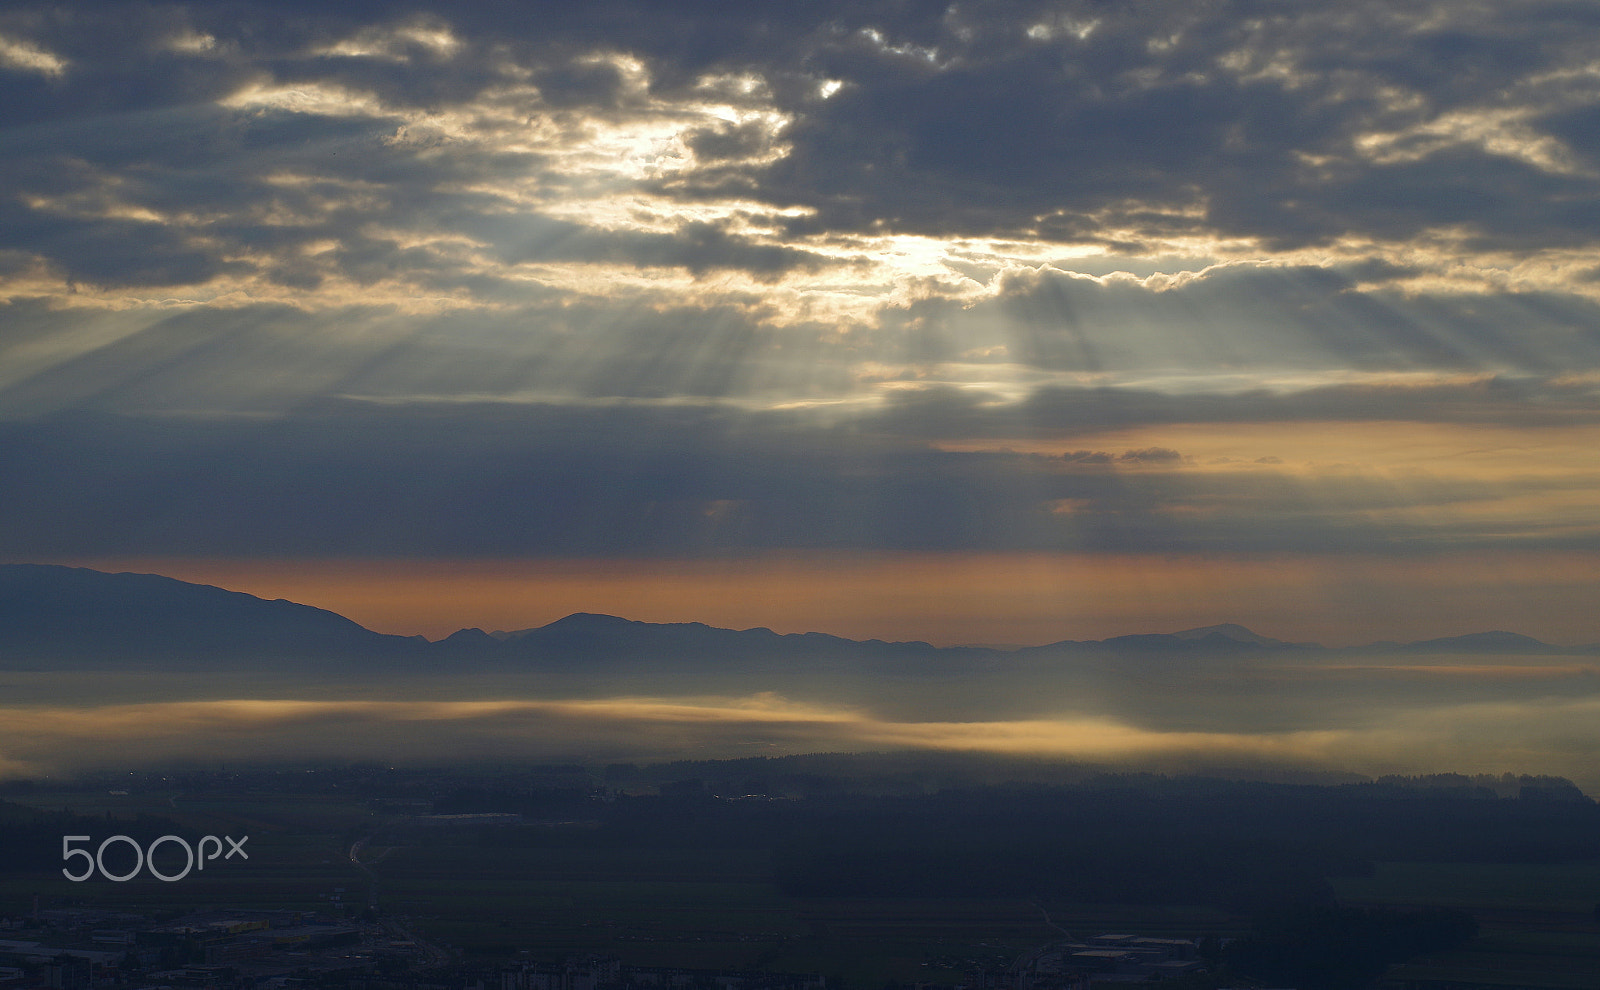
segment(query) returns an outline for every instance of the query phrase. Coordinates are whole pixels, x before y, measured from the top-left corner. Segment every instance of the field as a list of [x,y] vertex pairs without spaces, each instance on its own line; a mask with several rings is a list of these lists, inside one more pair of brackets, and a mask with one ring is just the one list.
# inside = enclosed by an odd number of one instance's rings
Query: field
[[[0,915],[23,916],[34,905],[104,907],[169,918],[202,907],[315,909],[338,917],[370,916],[369,908],[464,960],[558,959],[577,954],[613,956],[628,964],[821,973],[872,990],[891,981],[954,985],[978,969],[1001,970],[1021,954],[1069,933],[1083,938],[1106,932],[1184,937],[1244,935],[1251,926],[1247,914],[1207,905],[1079,903],[1063,897],[989,896],[795,896],[779,883],[771,849],[797,805],[712,801],[642,804],[604,824],[579,817],[513,825],[476,824],[467,819],[432,825],[396,801],[347,794],[339,783],[276,779],[272,788],[163,786],[117,793],[119,787],[8,794],[6,800],[56,814],[69,809],[95,841],[131,827],[139,816],[158,816],[188,834],[248,836],[249,860],[225,860],[170,884],[154,880],[72,882],[61,876],[60,845],[40,849],[40,869],[0,874]],[[1372,907],[1445,907],[1470,911],[1481,924],[1481,937],[1459,950],[1413,960],[1390,973],[1393,980],[1448,980],[1565,990],[1600,986],[1600,859],[1560,863],[1378,862],[1369,875],[1334,878],[1341,902]]]
[[1548,864],[1440,863],[1379,863],[1371,877],[1342,879],[1337,883],[1341,897],[1350,902],[1399,907],[1431,905],[1466,909],[1479,918],[1483,931],[1469,948],[1418,960],[1396,968],[1391,979],[1455,981],[1556,990],[1591,990],[1600,984],[1600,860]]
[[361,801],[317,795],[200,795],[160,792],[126,796],[84,791],[12,800],[43,809],[111,817],[104,832],[140,813],[162,815],[187,828],[213,834],[248,835],[251,858],[168,884],[144,877],[124,883],[67,881],[53,865],[47,875],[0,877],[0,912],[21,913],[36,893],[45,906],[79,905],[172,914],[202,906],[314,909],[357,915],[369,902],[430,940],[473,956],[554,958],[589,953],[614,956],[628,963],[706,968],[752,968],[837,975],[853,986],[879,987],[890,980],[954,984],[976,968],[1002,969],[1020,953],[1069,932],[1085,936],[1108,930],[1155,934],[1235,933],[1243,922],[1208,909],[1053,905],[1048,914],[1030,900],[997,898],[797,898],[784,895],[772,881],[768,851],[759,848],[487,847],[459,830],[444,830],[407,845],[364,844],[353,863],[349,847],[384,821]]
[[880,986],[888,980],[954,983],[978,968],[1003,969],[1019,953],[1061,936],[1061,927],[1083,936],[1110,929],[1156,934],[1236,931],[1239,923],[1203,909],[1152,910],[1098,905],[1047,914],[1038,904],[1018,899],[918,898],[884,899],[812,899],[784,896],[770,879],[764,851],[745,849],[713,850],[603,849],[483,850],[414,847],[395,851],[374,869],[380,879],[380,901],[415,919],[419,930],[472,952],[558,956],[575,950],[615,956],[628,963],[713,968],[756,968],[841,975],[853,986]]
[[1372,877],[1338,879],[1337,887],[1341,897],[1369,904],[1412,905],[1421,903],[1461,908],[1488,915],[1528,912],[1539,914],[1591,916],[1600,901],[1600,860],[1545,864],[1451,863],[1378,863]]

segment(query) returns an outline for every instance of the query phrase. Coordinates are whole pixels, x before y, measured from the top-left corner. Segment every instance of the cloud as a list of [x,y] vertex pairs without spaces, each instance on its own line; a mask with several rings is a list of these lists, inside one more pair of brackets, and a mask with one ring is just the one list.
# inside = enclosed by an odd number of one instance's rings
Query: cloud
[[[1478,10],[1423,15],[1375,6],[1364,19],[1319,10],[1263,19],[1227,5],[1206,10],[1005,7],[980,22],[956,11],[869,5],[825,19],[800,10],[719,14],[714,28],[685,8],[611,2],[573,13],[539,5],[514,19],[475,3],[395,12],[364,8],[164,6],[115,17],[88,4],[52,20],[20,10],[0,23],[7,44],[58,55],[67,72],[7,74],[0,247],[11,261],[7,292],[112,308],[186,306],[215,312],[271,303],[334,312],[354,304],[451,313],[502,309],[557,294],[614,309],[739,305],[765,293],[765,322],[829,328],[863,362],[909,362],[934,377],[1187,369],[1194,374],[1266,369],[1480,369],[1540,374],[1597,364],[1592,287],[1576,274],[1593,228],[1581,122],[1597,98],[1580,38],[1594,27],[1552,6],[1511,21]],[[913,278],[948,288],[895,302]]]
[[[972,391],[938,387],[888,393],[882,406],[862,412],[863,425],[889,435],[932,442],[1049,440],[1065,444],[1113,431],[1181,425],[1214,425],[1219,431],[1256,424],[1325,424],[1386,423],[1455,425],[1526,430],[1581,428],[1596,423],[1593,382],[1562,376],[1543,378],[1459,376],[1422,374],[1391,379],[1377,374],[1368,382],[1268,389],[1257,387],[1231,392],[1197,390],[1181,375],[1167,388],[1134,385],[1046,384],[1027,390],[1017,402],[985,401]],[[1094,464],[1116,454],[1068,446],[1060,456],[1077,463]]]
[[[311,253],[323,275],[343,274],[362,286],[386,278],[410,283],[437,268],[485,268],[469,249],[475,233],[514,214],[519,222],[482,248],[511,264],[536,260],[682,267],[694,272],[746,267],[759,277],[831,263],[819,254],[730,229],[726,218],[667,214],[641,225],[639,217],[576,218],[570,207],[615,193],[633,171],[681,166],[683,133],[711,134],[723,122],[706,109],[724,93],[653,95],[646,66],[608,43],[550,37],[547,25],[530,37],[474,36],[435,14],[361,24],[326,11],[284,16],[280,10],[240,8],[238,19],[218,20],[203,10],[174,7],[111,20],[88,7],[55,24],[57,37],[81,55],[84,71],[65,76],[48,120],[14,111],[0,173],[17,196],[8,203],[7,243],[35,252],[68,278],[102,287],[206,285],[223,275],[258,276],[311,289],[317,281],[295,273]],[[539,214],[541,203],[570,211],[563,219]]]
[[[0,396],[9,553],[719,554],[788,549],[1399,554],[1477,547],[1589,546],[1595,531],[1573,507],[1596,482],[1567,450],[1595,424],[1600,315],[1592,278],[1596,163],[1584,127],[1600,93],[1589,61],[1596,24],[1564,7],[1287,9],[1004,5],[979,18],[958,7],[868,3],[822,16],[804,7],[719,12],[615,1],[574,8],[494,6],[169,5],[114,13],[89,3],[0,13],[0,185]],[[1397,423],[1438,458],[1408,463],[1338,440]],[[1492,461],[1463,440],[1474,429],[1526,454]]]
[[1112,463],[1115,459],[1113,455],[1104,451],[1076,450],[1061,454],[1062,458],[1069,463],[1099,465]]
[[1180,452],[1168,448],[1150,447],[1136,450],[1131,449],[1126,451],[1118,457],[1118,461],[1142,463],[1163,463],[1180,462],[1185,459]]
[[[1306,10],[1258,18],[1237,7],[1045,10],[1019,3],[976,22],[955,13],[936,18],[872,7],[797,36],[808,63],[844,85],[830,99],[797,103],[792,152],[761,176],[769,194],[808,202],[820,211],[795,227],[893,225],[909,230],[974,233],[1047,229],[1055,236],[1134,241],[1209,234],[1253,238],[1265,246],[1324,243],[1356,233],[1399,239],[1460,221],[1469,202],[1484,237],[1581,236],[1581,218],[1558,207],[1593,176],[1560,173],[1534,149],[1561,143],[1532,124],[1553,102],[1592,106],[1595,95],[1579,39],[1595,27],[1551,5],[1511,20],[1486,11]],[[1374,132],[1426,131],[1448,136],[1402,165],[1366,155]],[[1370,197],[1374,187],[1407,190],[1388,202]],[[1509,211],[1532,202],[1549,208],[1516,218]],[[1498,121],[1448,128],[1449,120]],[[1051,29],[1051,19],[1078,27]]]
[[[8,510],[0,520],[0,543],[23,558],[118,554],[364,556],[712,556],[776,550],[843,550],[1412,554],[1466,549],[1577,549],[1600,539],[1578,508],[1599,481],[1579,463],[1553,473],[1542,455],[1512,453],[1449,470],[1417,471],[1415,437],[1396,452],[1370,444],[1395,432],[1381,424],[1360,435],[1347,423],[1301,437],[1362,461],[1293,465],[1219,464],[1146,442],[1109,460],[992,449],[940,449],[859,419],[832,424],[806,407],[761,411],[721,403],[639,400],[596,403],[330,403],[264,417],[64,415],[0,426],[0,485]],[[1447,428],[1435,441],[1443,452],[1468,448],[1483,437]],[[1592,431],[1547,438],[1575,450],[1592,441]],[[1017,413],[1006,410],[999,421],[966,420],[997,434]],[[1215,452],[1218,439],[1191,432],[1182,441]],[[1056,411],[1065,436],[1086,427]],[[1264,441],[1280,450],[1287,432]]]
[[1600,309],[1583,298],[1536,292],[1472,293],[1437,291],[1407,293],[1384,287],[1367,288],[1337,266],[1291,266],[1246,262],[1166,275],[1092,277],[1050,266],[1002,269],[983,294],[948,293],[885,307],[879,316],[886,326],[905,325],[921,336],[934,360],[954,361],[959,351],[1002,344],[1009,359],[1028,368],[1097,373],[1183,369],[1188,373],[1219,375],[1276,368],[1388,370],[1481,369],[1552,374],[1564,367],[1592,367],[1600,357],[1600,339],[1592,330]]
[[730,234],[724,224],[701,221],[689,222],[669,233],[597,231],[579,224],[533,216],[520,216],[510,223],[497,225],[498,257],[510,264],[531,261],[623,262],[639,267],[682,267],[697,275],[716,269],[741,269],[759,277],[773,276],[795,268],[816,269],[840,263],[817,253],[778,245],[754,243],[751,239]]
[[53,53],[25,40],[20,40],[0,35],[0,66],[13,70],[37,73],[48,77],[57,78],[63,75],[68,63]]
[[[1046,239],[1141,251],[1210,239],[1275,250],[1367,240],[1375,250],[1449,235],[1476,252],[1576,249],[1591,242],[1594,169],[1580,124],[1598,97],[1585,52],[1595,25],[1553,5],[1527,7],[1513,20],[1482,9],[1306,11],[1259,18],[1234,5],[1194,9],[1007,6],[978,21],[959,12],[870,4],[823,18],[802,10],[721,12],[712,26],[690,9],[611,1],[574,12],[537,4],[518,18],[479,3],[389,10],[238,5],[225,17],[200,5],[151,8],[114,17],[87,4],[51,21],[19,9],[0,26],[15,73],[7,77],[7,187],[50,200],[48,175],[88,165],[94,176],[54,185],[59,194],[112,193],[121,210],[151,209],[150,227],[121,231],[139,241],[175,231],[212,265],[139,267],[132,256],[75,268],[70,235],[29,234],[28,242],[76,277],[112,285],[204,283],[292,214],[293,198],[263,185],[274,173],[366,182],[367,199],[287,225],[301,243],[355,234],[376,219],[425,238],[459,232],[433,204],[456,197],[480,217],[623,190],[702,208],[732,199],[785,225],[785,237],[752,245],[752,271],[767,272],[816,235],[906,233]],[[60,202],[25,208],[33,223],[50,225]],[[159,207],[181,195],[190,218]],[[710,268],[743,263],[718,252]]]
[[835,749],[935,749],[1072,759],[1163,769],[1249,762],[1371,773],[1466,772],[1525,772],[1529,767],[1569,775],[1591,790],[1597,783],[1585,757],[1592,744],[1596,700],[1584,698],[1541,704],[1494,702],[1412,708],[1381,724],[1286,730],[1144,728],[1107,716],[951,721],[885,718],[847,707],[796,701],[764,692],[748,696],[632,697],[555,700],[502,699],[465,701],[240,699],[8,709],[0,737],[0,772],[13,776],[96,767],[246,758],[253,760],[370,759],[434,762],[445,752],[453,758],[665,759],[768,755]]

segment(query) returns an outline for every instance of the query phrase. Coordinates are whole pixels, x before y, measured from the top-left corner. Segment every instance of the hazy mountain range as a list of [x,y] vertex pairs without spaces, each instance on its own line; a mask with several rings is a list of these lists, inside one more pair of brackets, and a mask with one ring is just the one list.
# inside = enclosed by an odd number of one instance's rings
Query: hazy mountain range
[[21,669],[124,667],[228,668],[243,662],[350,664],[369,670],[375,667],[469,669],[514,667],[562,671],[647,667],[715,672],[871,670],[882,674],[949,673],[1031,665],[1076,657],[1167,657],[1173,661],[1261,657],[1310,659],[1358,654],[1493,654],[1589,656],[1600,654],[1600,644],[1564,648],[1511,632],[1491,631],[1406,643],[1381,642],[1351,649],[1280,641],[1231,622],[1166,634],[1125,635],[1097,641],[1070,641],[1013,649],[977,646],[938,647],[922,642],[855,641],[820,633],[780,634],[765,628],[729,630],[694,622],[659,624],[579,612],[544,626],[507,632],[465,628],[440,641],[376,633],[328,610],[148,574],[112,573],[54,565],[0,564],[0,668]]
[[653,624],[582,612],[536,628],[505,632],[464,629],[438,641],[380,634],[327,610],[154,576],[39,565],[0,565],[0,774],[191,759],[572,759],[608,762],[821,752],[934,749],[1051,756],[1145,767],[1283,767],[1365,773],[1538,770],[1600,786],[1592,768],[1596,725],[1600,723],[1600,647],[1558,647],[1506,631],[1343,648],[1279,641],[1234,624],[1020,648],[855,641],[825,634],[721,629],[698,623]]

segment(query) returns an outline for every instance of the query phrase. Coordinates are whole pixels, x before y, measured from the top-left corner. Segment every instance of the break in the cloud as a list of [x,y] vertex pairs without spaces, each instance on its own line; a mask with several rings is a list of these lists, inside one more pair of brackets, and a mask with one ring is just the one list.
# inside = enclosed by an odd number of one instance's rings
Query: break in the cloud
[[[910,553],[959,576],[958,555],[1054,555],[1058,558],[1349,566],[1349,561],[1463,560],[1506,577],[1508,602],[1536,597],[1509,561],[1564,553],[1565,601],[1579,601],[1569,556],[1595,552],[1600,346],[1597,16],[1579,4],[1108,5],[1096,3],[718,5],[609,1],[579,5],[454,3],[12,4],[0,13],[0,550],[6,559],[229,558],[760,560],[783,552]],[[1314,603],[1377,636],[1369,601]],[[1418,573],[1409,600],[1421,610],[1442,581]],[[1155,581],[1149,609],[1177,614]]]

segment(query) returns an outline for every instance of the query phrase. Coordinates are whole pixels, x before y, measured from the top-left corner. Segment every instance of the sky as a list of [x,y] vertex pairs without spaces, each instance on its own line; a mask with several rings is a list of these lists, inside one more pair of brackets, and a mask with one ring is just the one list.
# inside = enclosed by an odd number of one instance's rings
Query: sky
[[575,611],[935,642],[1033,644],[1239,621],[1277,638],[1343,645],[1509,629],[1567,645],[1600,639],[1600,7],[1578,2],[870,3],[22,3],[0,8],[0,559],[155,572],[330,608],[380,631],[441,637],[458,628],[527,629]]
[[[1022,645],[1239,622],[1271,637],[1339,646],[1505,629],[1572,646],[1600,635],[1600,6],[1568,0],[1366,3],[644,3],[105,3],[19,1],[0,7],[0,559],[146,571],[329,608],[377,630],[438,638],[462,627],[521,630],[576,612],[901,640]],[[1551,657],[1446,657],[1395,665],[1369,657],[1326,669],[1131,670],[1003,710],[979,710],[982,685],[941,685],[941,709],[730,689],[718,697],[549,697],[533,685],[363,685],[68,678],[8,672],[0,773],[36,772],[70,750],[83,760],[221,753],[504,753],[728,755],[865,747],[937,747],[1129,760],[1279,761],[1361,771],[1568,771],[1594,789],[1595,665]]]

